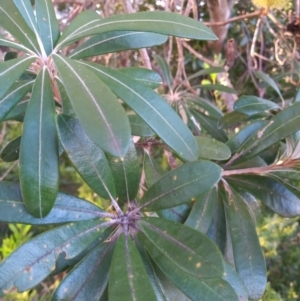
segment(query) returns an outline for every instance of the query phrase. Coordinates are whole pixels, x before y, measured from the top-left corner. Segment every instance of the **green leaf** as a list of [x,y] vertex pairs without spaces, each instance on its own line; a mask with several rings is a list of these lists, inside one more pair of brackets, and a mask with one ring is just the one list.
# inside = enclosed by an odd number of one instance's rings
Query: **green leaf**
[[202,108],[199,110],[204,111],[205,115],[209,116],[215,119],[218,119],[222,117],[223,115],[223,114],[219,109],[218,107],[217,107],[207,100],[201,97],[196,96],[192,96],[188,95],[188,96],[186,99],[187,103],[193,102],[191,103],[195,104],[193,105]]
[[71,259],[77,256],[94,241],[101,235],[100,229],[104,227],[107,223],[102,223],[98,220],[86,221],[69,224],[62,226],[46,232],[26,242],[2,262],[0,266],[0,295],[2,295],[10,289],[15,288],[20,292],[28,290],[32,288],[42,281],[53,271],[60,256]]
[[50,76],[46,67],[40,73],[35,82],[30,100],[26,112],[23,129],[20,151],[20,180],[23,199],[26,207],[29,212],[36,217],[45,217],[51,210],[54,204],[58,190],[59,173],[58,160],[58,145],[55,121],[55,108]]
[[36,11],[37,23],[39,35],[41,38],[46,54],[48,55],[52,53],[54,47],[60,36],[60,31],[59,24],[56,18],[56,14],[51,0],[40,0],[36,2],[35,7]]
[[104,243],[94,249],[79,262],[68,274],[62,281],[58,287],[54,292],[51,300],[55,301],[64,300],[69,300],[76,301],[87,300],[91,301],[94,300],[98,301],[101,296],[104,292],[108,283],[109,271],[113,252],[112,248],[115,243],[110,242]]
[[230,87],[224,85],[218,84],[199,84],[201,85],[196,85],[192,87],[195,89],[199,89],[203,90],[216,91],[223,92],[231,94],[238,94],[236,90]]
[[6,115],[2,121],[13,120],[21,122],[23,122],[24,118],[27,108],[29,101],[30,100],[25,100],[27,101],[23,101],[18,104]]
[[211,68],[206,68],[197,72],[194,73],[186,79],[190,80],[189,81],[195,78],[197,78],[201,76],[208,75],[212,74],[225,72],[225,69],[222,67],[209,67]]
[[159,218],[151,218],[147,217],[140,220],[138,224],[144,235],[141,235],[141,239],[155,262],[161,258],[164,258],[171,261],[178,268],[189,274],[199,278],[221,277],[224,272],[224,266],[222,256],[216,245],[208,238],[203,234],[193,229],[179,223],[169,221]]
[[239,158],[250,158],[255,156],[264,150],[295,132],[300,129],[300,103],[296,103],[280,112],[276,115],[263,127],[251,136],[243,146],[237,153],[239,153]]
[[81,64],[68,58],[57,55],[53,55],[53,59],[58,70],[64,86],[71,101],[74,110],[87,134],[93,141],[107,152],[120,158],[126,154],[130,141],[130,127],[128,119],[123,108],[114,94],[110,90],[94,73],[87,69]]
[[79,121],[76,119],[62,114],[57,116],[57,128],[60,141],[68,156],[75,168],[82,178],[94,192],[103,198],[108,199],[116,197],[116,191],[112,174],[104,153],[100,147],[98,146],[88,137]]
[[56,80],[58,86],[61,99],[62,105],[62,110],[63,114],[76,118],[76,113],[75,113],[73,108],[69,97],[64,86],[59,78],[56,78],[57,82]]
[[118,69],[118,71],[130,77],[144,85],[145,86],[154,89],[158,87],[162,84],[162,79],[158,73],[152,70],[144,68],[136,67],[128,67],[126,68],[122,68]]
[[246,120],[248,117],[247,115],[241,112],[237,111],[233,111],[225,115],[220,118],[218,124],[218,128],[227,128],[232,127]]
[[170,89],[172,86],[172,84],[173,80],[169,65],[164,58],[158,55],[154,55],[153,57],[157,63],[161,71],[162,75],[162,77],[165,82],[168,86]]
[[165,143],[169,146],[183,159],[189,161],[196,161],[198,154],[198,150],[196,142],[192,134],[180,118],[160,96],[151,89],[116,71],[93,63],[81,63],[93,70],[98,77],[119,97],[125,102],[150,126]]
[[140,202],[141,205],[145,211],[155,211],[173,207],[187,202],[201,194],[211,189],[220,179],[222,171],[218,165],[208,161],[199,161],[197,162],[184,164],[178,168],[169,172],[153,185],[150,188],[144,195]]
[[151,128],[146,124],[144,120],[137,115],[128,115],[129,122],[131,127],[131,133],[133,136],[148,137],[154,136],[155,134]]
[[17,223],[37,225],[48,225],[61,223],[72,222],[95,219],[101,217],[103,212],[102,209],[91,203],[82,199],[62,193],[58,193],[53,209],[46,217],[42,219],[33,217],[32,215],[27,212],[23,203],[19,184],[12,182],[0,182],[0,221],[8,223]]
[[[0,83],[1,81],[0,90],[0,97],[1,101],[0,105],[2,106],[2,99],[3,97],[9,90],[13,85],[16,80],[21,76],[34,60],[34,58],[32,57],[22,57],[20,58],[19,58],[0,63]],[[0,3],[0,7],[1,9],[1,5]]]
[[205,137],[195,137],[196,140],[199,148],[199,158],[205,159],[218,160],[226,160],[230,158],[231,156],[231,152],[228,146],[225,144],[221,142],[211,138]]
[[237,192],[231,188],[231,190],[224,199],[225,201],[225,206],[226,218],[230,231],[232,243],[235,267],[246,286],[249,294],[249,298],[252,299],[257,300],[261,298],[265,290],[267,281],[266,268],[265,262],[256,232],[254,223],[246,205]]
[[191,205],[190,203],[188,204],[184,204],[168,209],[161,210],[156,212],[159,217],[163,217],[165,219],[182,223],[184,223],[184,222],[188,216],[191,210]]
[[253,115],[262,112],[273,110],[280,110],[280,106],[279,106],[275,103],[271,101],[254,96],[241,96],[234,104],[234,109],[239,112],[249,115]]
[[69,58],[76,59],[80,59],[93,56],[133,49],[146,48],[155,46],[160,45],[166,42],[168,38],[166,35],[164,35],[153,33],[149,33],[134,31],[114,31],[110,32],[106,32],[92,37],[74,50],[70,55]]
[[248,175],[239,175],[238,177],[234,176],[228,177],[228,182],[233,185],[238,192],[241,189],[246,191],[253,195],[268,206],[275,212],[283,216],[288,217],[294,217],[300,215],[300,199],[285,187],[281,184],[272,179],[265,177],[256,176]]
[[168,12],[157,12],[141,12],[129,14],[111,16],[103,19],[97,18],[92,15],[90,20],[85,16],[77,17],[70,25],[70,29],[67,29],[60,38],[58,46],[60,48],[72,42],[81,38],[106,32],[119,31],[119,30],[124,31],[154,32],[166,35],[171,35],[186,38],[200,40],[216,40],[216,37],[213,31],[198,21],[181,15]]
[[114,157],[110,155],[107,155],[108,162],[113,176],[116,189],[116,195],[118,199],[125,202],[132,201],[135,199],[138,192],[140,181],[141,174],[137,155],[134,143],[131,141],[127,152],[124,157],[120,158]]
[[21,136],[19,136],[11,141],[1,150],[0,157],[3,161],[8,162],[12,162],[18,160],[19,156],[20,145],[21,141]]
[[217,192],[216,187],[213,187],[212,189],[205,193],[200,195],[197,197],[190,213],[187,220],[185,221],[185,225],[197,230],[205,234],[208,230],[213,218],[214,212],[215,207],[217,199]]
[[14,3],[20,12],[27,24],[35,34],[37,31],[37,25],[36,20],[30,0],[13,0]]
[[14,83],[7,93],[0,101],[0,121],[4,120],[5,118],[12,110],[26,95],[31,89],[34,81],[20,81],[15,83]]
[[123,234],[121,234],[117,242],[114,252],[109,277],[109,300],[121,301],[144,300],[146,295],[148,300],[155,300],[156,298],[153,288],[147,274],[142,260],[135,246],[130,237]]
[[10,40],[1,35],[0,36],[0,45],[2,46],[6,46],[13,49],[22,51],[26,53],[32,53],[31,50],[24,46],[16,42]]
[[[22,16],[18,9],[15,5],[13,1],[1,1],[0,8],[0,25],[8,31],[14,37],[22,43],[26,47],[31,50],[30,52],[33,54],[39,54],[40,50],[39,45],[37,41],[36,36],[32,30]],[[23,3],[18,1],[17,3]],[[23,1],[25,0],[20,0]]]

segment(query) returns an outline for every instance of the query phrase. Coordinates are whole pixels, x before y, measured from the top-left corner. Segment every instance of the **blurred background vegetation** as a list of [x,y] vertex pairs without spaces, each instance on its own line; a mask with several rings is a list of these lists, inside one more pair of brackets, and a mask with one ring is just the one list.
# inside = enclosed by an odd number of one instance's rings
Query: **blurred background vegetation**
[[[220,38],[219,44],[209,44],[199,41],[182,41],[171,37],[164,46],[145,50],[151,61],[151,67],[165,77],[153,57],[159,55],[164,58],[169,67],[173,81],[169,88],[165,80],[159,91],[172,103],[181,91],[180,101],[185,102],[188,95],[197,95],[216,105],[225,113],[231,111],[233,103],[239,95],[256,95],[277,102],[281,101],[274,91],[258,80],[253,71],[258,70],[272,77],[280,87],[285,101],[291,101],[299,90],[300,58],[299,53],[300,35],[299,10],[299,1],[292,1],[279,10],[264,11],[266,16],[260,18],[257,13],[254,17],[248,16],[258,11],[249,0],[238,1],[226,0],[136,0],[132,1],[120,0],[79,0],[75,1],[53,0],[62,29],[82,11],[86,9],[93,9],[103,16],[128,12],[148,10],[166,10],[181,13],[208,23],[215,29]],[[263,301],[289,301],[300,300],[300,243],[299,218],[286,219],[272,213],[262,206],[261,217],[258,226],[258,232],[268,266],[268,286]],[[61,185],[60,190],[86,199],[104,207],[109,206],[89,189],[77,173],[64,154],[60,158]],[[0,260],[6,257],[19,245],[46,228],[23,225],[0,224]],[[93,59],[113,67],[145,66],[145,57],[138,51],[125,51],[115,54],[108,54]],[[58,275],[31,291],[24,293],[12,293],[5,297],[4,301],[50,300],[51,292],[63,275]],[[0,123],[0,149],[21,134],[22,125],[19,121]],[[0,180],[18,181],[18,162],[7,163],[0,160]],[[0,59],[8,59],[12,54],[8,49],[0,47]],[[220,67],[219,72],[209,72],[202,75],[197,72],[212,67]],[[227,130],[229,135],[239,130],[238,125]],[[222,11],[218,14],[212,14],[212,6]],[[69,53],[76,45],[70,45],[64,52]],[[224,86],[234,89],[235,93],[228,93]],[[203,85],[213,85],[209,88],[204,90]],[[162,168],[169,165],[161,161]],[[200,74],[188,80],[188,76]],[[259,1],[267,4],[273,1]],[[221,27],[216,23],[224,23]],[[230,18],[234,18],[230,23]]]

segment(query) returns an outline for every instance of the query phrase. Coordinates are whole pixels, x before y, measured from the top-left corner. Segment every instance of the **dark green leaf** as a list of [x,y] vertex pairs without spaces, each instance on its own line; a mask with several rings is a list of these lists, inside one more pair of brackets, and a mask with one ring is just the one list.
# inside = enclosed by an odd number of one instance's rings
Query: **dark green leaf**
[[8,39],[1,35],[0,36],[0,45],[3,46],[4,46],[25,52],[26,53],[32,53],[32,51],[26,47],[14,41],[12,41]]
[[257,300],[261,298],[265,290],[267,281],[266,267],[263,255],[256,232],[254,223],[246,205],[239,195],[235,190],[231,189],[230,193],[227,193],[227,198],[224,198],[225,202],[225,206],[226,218],[230,231],[234,257],[234,261],[236,269],[246,286],[249,294],[249,298],[252,299]]
[[201,97],[195,96],[188,96],[186,99],[187,103],[190,102],[194,103],[197,107],[200,107],[202,112],[206,115],[216,119],[222,118],[223,114],[219,109],[219,108],[214,105],[209,101]]
[[53,210],[43,219],[33,217],[25,208],[22,198],[19,184],[12,182],[0,182],[0,221],[8,223],[19,223],[37,225],[44,225],[79,221],[86,220],[96,219],[102,216],[103,211],[98,207],[91,203],[82,199],[62,193],[58,193]]
[[247,119],[248,115],[238,111],[234,111],[225,115],[219,119],[218,126],[220,128],[227,128],[232,127],[242,122]]
[[160,45],[166,42],[168,38],[166,35],[164,35],[153,33],[149,33],[134,31],[113,31],[111,32],[106,32],[92,37],[73,51],[72,52],[69,57],[73,59],[80,59],[88,57],[121,51],[133,49],[146,48],[155,46]]
[[100,196],[106,199],[115,198],[116,196],[114,181],[110,168],[104,153],[100,147],[98,146],[88,137],[79,121],[76,119],[62,114],[57,116],[57,126],[59,138],[62,145],[75,168],[86,183]]
[[55,291],[51,300],[55,301],[64,300],[80,301],[85,300],[94,301],[98,301],[106,288],[108,282],[109,270],[113,252],[112,253],[112,248],[115,243],[110,242],[104,243],[97,247],[82,259],[68,274],[63,280]]
[[221,277],[224,271],[224,266],[221,254],[216,245],[202,233],[184,225],[172,221],[168,221],[160,218],[143,218],[138,223],[139,226],[144,235],[140,235],[143,242],[150,254],[152,258],[156,261],[164,257],[172,262],[180,269],[190,274],[200,278]]
[[237,91],[230,87],[219,84],[200,84],[202,85],[197,85],[193,86],[194,89],[198,89],[200,88],[202,90],[209,90],[223,92],[233,94],[238,94]]
[[110,90],[94,73],[87,69],[81,64],[65,57],[55,55],[53,58],[62,80],[64,86],[71,101],[73,108],[88,136],[98,145],[106,151],[115,156],[120,157],[126,155],[130,140],[130,127],[128,119],[124,110],[116,97]]
[[[0,96],[1,102],[3,97],[9,90],[13,85],[16,80],[21,76],[34,60],[34,58],[32,57],[21,57],[23,58],[19,58],[0,63],[0,83],[1,81],[0,90]],[[1,11],[1,3],[0,5],[0,13]],[[1,15],[0,18],[1,20]],[[12,89],[11,92],[13,91]]]
[[39,35],[41,38],[45,51],[47,55],[51,54],[56,43],[60,36],[60,30],[58,22],[56,18],[56,14],[51,0],[37,0],[35,6],[37,20],[37,24]]
[[31,89],[34,81],[20,81],[13,84],[13,85],[8,92],[0,101],[0,121],[4,120],[5,118],[11,111],[25,96]]
[[205,161],[199,161],[197,162],[184,164],[178,168],[171,171],[165,175],[153,185],[148,190],[140,201],[140,203],[145,211],[157,211],[163,209],[170,208],[191,201],[191,199],[196,197],[212,188],[220,179],[222,170],[219,166],[211,162]]
[[36,35],[37,32],[37,25],[36,20],[30,0],[13,0],[14,3],[20,12],[27,24]]
[[208,230],[213,218],[215,206],[217,199],[217,192],[216,187],[213,187],[212,189],[205,193],[197,197],[188,218],[185,222],[185,225],[197,230],[205,234]]
[[82,63],[86,66],[93,70],[98,77],[106,84],[110,87],[110,89],[133,109],[158,135],[169,146],[183,159],[189,161],[193,161],[197,159],[198,154],[198,150],[196,142],[192,134],[180,118],[160,96],[151,89],[146,87],[127,76],[116,71],[94,63]]
[[143,84],[143,85],[148,87],[154,89],[158,87],[162,84],[162,79],[158,73],[151,70],[145,68],[135,67],[130,67],[126,68],[122,68],[118,69],[118,71],[130,77]]
[[221,142],[211,138],[205,137],[195,137],[196,140],[198,145],[199,151],[199,158],[203,159],[220,160],[226,160],[230,158],[231,156],[231,152],[228,146],[225,144]]
[[20,145],[21,141],[21,136],[18,137],[11,141],[1,150],[0,157],[3,161],[8,162],[12,162],[18,160],[19,156]]
[[105,223],[101,224],[99,220],[94,221],[86,221],[74,223],[62,226],[46,232],[28,241],[16,250],[1,263],[0,286],[1,290],[0,295],[14,287],[20,292],[31,289],[47,277],[55,268],[56,262],[62,253],[66,258],[71,259],[78,255],[95,240],[101,235],[100,229],[106,225]]
[[18,55],[18,53],[13,51],[10,51],[6,53],[4,57],[4,61],[13,60],[11,59],[16,59]]
[[3,121],[11,120],[20,121],[18,122],[23,122],[24,118],[27,108],[29,101],[30,100],[25,100],[27,101],[23,101],[18,104],[4,117]]
[[146,295],[148,300],[155,300],[156,298],[153,288],[147,274],[142,260],[137,249],[129,236],[122,234],[118,239],[114,252],[110,271],[109,282],[109,300],[122,301],[144,300]]
[[59,90],[60,95],[62,103],[62,110],[63,114],[76,118],[76,113],[75,113],[73,108],[69,97],[67,93],[65,88],[59,78],[57,78],[57,83]]
[[91,16],[92,18],[88,20],[88,16],[79,16],[77,21],[76,18],[70,25],[70,29],[67,28],[61,37],[58,45],[60,48],[72,42],[81,38],[106,32],[119,31],[117,30],[126,31],[132,31],[153,32],[167,35],[171,35],[186,38],[200,40],[216,40],[216,37],[213,31],[198,21],[181,15],[168,12],[158,11],[153,12],[140,12],[136,13],[112,16],[102,19]]
[[168,220],[184,223],[184,222],[188,216],[191,210],[191,204],[183,204],[169,209],[165,209],[163,210],[157,211],[158,216],[162,217]]
[[20,151],[20,180],[23,199],[26,207],[29,212],[36,217],[45,217],[51,210],[54,204],[58,190],[59,173],[58,160],[58,145],[55,121],[55,109],[52,89],[50,76],[46,66],[40,73],[34,85],[30,101],[26,112],[23,129]]
[[150,137],[155,135],[155,134],[152,129],[148,126],[142,118],[137,115],[128,115],[129,120],[131,128],[131,134],[135,136],[146,137]]
[[118,199],[125,202],[135,200],[139,187],[140,180],[141,174],[137,155],[134,143],[132,141],[129,146],[128,150],[124,157],[120,158],[114,157],[110,155],[107,155],[109,165],[113,176],[116,189],[116,195]]
[[159,67],[162,75],[162,77],[165,82],[168,86],[170,89],[172,86],[172,82],[173,80],[169,65],[164,58],[158,55],[155,55],[153,56]]

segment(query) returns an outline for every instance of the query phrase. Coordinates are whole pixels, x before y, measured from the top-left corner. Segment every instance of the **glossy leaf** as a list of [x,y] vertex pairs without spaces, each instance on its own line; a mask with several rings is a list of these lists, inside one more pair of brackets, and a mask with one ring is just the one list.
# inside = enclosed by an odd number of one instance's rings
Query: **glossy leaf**
[[264,293],[267,281],[266,268],[265,262],[262,251],[260,247],[254,224],[246,205],[235,190],[231,189],[230,194],[226,194],[228,198],[225,205],[226,219],[228,223],[230,231],[233,249],[235,267],[246,286],[249,294],[249,298],[256,300],[260,299]]
[[27,212],[23,203],[19,184],[12,182],[0,182],[0,221],[8,223],[17,223],[37,225],[45,225],[79,221],[86,220],[96,219],[102,216],[102,209],[91,203],[82,199],[62,193],[58,193],[53,209],[46,217],[42,219],[33,217],[32,215]]
[[13,49],[22,51],[26,53],[31,53],[31,50],[24,46],[19,43],[10,40],[1,35],[0,36],[0,44],[1,46],[5,46]]
[[62,114],[57,116],[57,126],[59,138],[62,145],[72,163],[82,178],[94,192],[103,198],[108,199],[116,197],[116,191],[112,174],[104,153],[100,147],[98,146],[88,137],[79,121],[76,119]]
[[201,97],[195,96],[188,96],[187,98],[187,102],[192,102],[195,106],[200,107],[201,111],[203,111],[205,114],[206,115],[211,117],[215,119],[218,119],[222,117],[223,115],[219,108],[214,105],[209,101]]
[[215,244],[203,234],[193,229],[179,223],[158,218],[147,218],[149,217],[139,220],[138,224],[144,235],[140,236],[146,248],[155,262],[160,258],[163,257],[175,264],[178,268],[189,274],[193,275],[200,278],[221,277],[224,271],[222,256]]
[[215,206],[217,199],[217,192],[216,187],[213,187],[212,189],[205,193],[200,195],[197,197],[190,213],[187,220],[185,221],[185,225],[197,230],[205,234],[209,228],[213,218]]
[[280,106],[279,106],[275,103],[271,101],[254,96],[248,96],[244,95],[246,96],[241,96],[234,104],[234,109],[239,112],[249,115],[257,114],[258,113],[273,110],[280,110]]
[[165,175],[148,190],[140,201],[141,205],[145,211],[155,211],[173,207],[187,202],[201,194],[211,189],[220,179],[222,170],[219,166],[211,162],[205,161],[200,161],[193,163],[188,163],[183,165],[178,168],[171,171]]
[[[16,80],[21,76],[34,60],[34,58],[32,57],[21,57],[23,58],[19,58],[0,63],[0,83],[1,81],[0,90],[0,95],[1,103],[3,97],[9,90],[13,85]],[[0,7],[1,9],[1,5],[0,3]]]
[[16,121],[23,122],[27,108],[29,101],[30,100],[26,100],[24,101],[23,101],[18,104],[6,115],[2,121],[12,120]]
[[12,162],[18,160],[19,156],[20,145],[21,141],[21,136],[19,136],[11,141],[1,150],[0,157],[3,161],[8,162]]
[[75,59],[80,59],[93,56],[133,49],[146,48],[155,46],[160,45],[166,42],[168,38],[166,35],[164,35],[153,33],[148,33],[136,31],[114,31],[110,32],[105,32],[98,35],[92,37],[74,50],[69,57]]
[[199,151],[199,158],[203,159],[218,160],[226,160],[230,158],[231,156],[231,152],[228,146],[225,144],[221,142],[211,138],[205,137],[195,137],[196,140],[198,145]]
[[33,84],[33,81],[21,81],[14,83],[8,92],[0,101],[0,121],[4,120],[5,118],[11,111],[25,96],[31,89]]
[[47,55],[51,54],[56,43],[60,36],[60,31],[59,24],[56,18],[56,14],[51,0],[37,0],[35,6],[36,13],[38,32],[41,38],[45,51]]
[[275,212],[283,216],[288,217],[294,217],[300,215],[300,199],[285,187],[281,184],[270,178],[257,176],[248,175],[246,176],[241,175],[237,177],[231,177],[227,180],[235,187],[236,190],[242,189],[248,192],[256,197],[265,204],[269,207]]
[[131,134],[135,136],[146,137],[150,137],[155,135],[155,134],[151,128],[137,115],[128,115],[129,121],[131,128]]
[[120,158],[114,157],[110,155],[107,155],[109,165],[111,170],[115,185],[116,189],[116,195],[119,200],[127,202],[127,201],[131,201],[135,199],[138,192],[141,174],[137,155],[134,143],[132,141],[129,146],[128,150],[124,157]]
[[197,159],[198,151],[197,145],[192,134],[180,118],[160,96],[151,89],[146,87],[127,76],[116,71],[94,63],[81,63],[93,70],[98,77],[119,97],[125,102],[151,127],[163,141],[175,151],[179,156],[188,161],[194,161]]
[[143,300],[147,295],[147,299],[152,300],[156,299],[154,291],[152,287],[141,258],[137,249],[129,236],[122,234],[118,239],[114,252],[110,271],[109,282],[109,300],[122,301]]
[[37,25],[36,20],[32,6],[30,0],[13,0],[14,3],[20,12],[27,24],[31,29],[35,34],[37,31]]
[[45,217],[51,210],[54,204],[58,190],[59,173],[58,160],[58,145],[55,121],[55,108],[50,76],[45,66],[40,73],[34,85],[30,101],[26,111],[20,150],[20,180],[23,199],[26,207],[29,212],[36,217]]
[[[36,37],[34,33],[22,16],[18,9],[15,5],[13,1],[1,1],[0,8],[0,25],[8,31],[14,37],[22,43],[26,47],[31,50],[31,54],[32,53],[40,54],[40,49]],[[21,4],[24,0],[21,0],[21,1],[17,1]]]
[[73,268],[63,280],[53,294],[52,299],[54,301],[59,300],[63,300],[82,301],[80,300],[98,301],[105,290],[108,282],[109,270],[111,262],[113,247],[114,243],[108,242],[100,245],[93,250],[87,255]]
[[92,72],[79,63],[62,56],[54,55],[53,59],[58,70],[64,86],[71,101],[73,108],[88,136],[98,145],[104,150],[117,157],[121,157],[126,154],[130,140],[130,127],[128,119],[124,110],[118,101],[116,97],[104,83]]
[[159,217],[163,217],[165,219],[177,222],[184,223],[184,222],[188,216],[191,210],[191,203],[187,204],[183,204],[169,209],[160,210],[156,212]]
[[162,77],[165,82],[169,88],[171,88],[173,79],[172,76],[169,65],[164,58],[158,55],[155,55],[153,56],[159,67],[162,75]]
[[62,110],[63,114],[76,118],[76,114],[73,108],[69,97],[67,93],[65,88],[59,78],[57,78],[57,82],[56,80],[58,86],[61,99],[62,103]]
[[98,219],[94,221],[86,221],[74,223],[59,227],[44,233],[26,242],[2,262],[0,266],[1,270],[0,279],[0,295],[14,287],[20,292],[31,289],[47,277],[55,268],[56,262],[61,254],[70,260],[80,254],[84,249],[101,235],[101,231],[98,231],[106,224],[102,224]]
[[218,127],[221,128],[227,128],[232,127],[246,120],[248,116],[245,114],[241,112],[237,111],[233,111],[229,113],[220,118],[218,123]]
[[136,13],[112,16],[102,19],[94,17],[90,20],[86,17],[82,16],[77,21],[76,19],[70,24],[70,28],[65,31],[59,41],[59,48],[81,38],[106,32],[119,31],[117,30],[128,31],[139,31],[160,33],[160,34],[177,36],[179,37],[200,40],[216,40],[216,37],[211,29],[210,29],[201,23],[191,18],[185,17],[181,15],[162,11],[158,11],[154,12],[140,12]]
[[136,67],[128,67],[126,68],[122,68],[118,69],[118,71],[132,78],[141,83],[145,86],[154,89],[158,87],[162,84],[162,79],[158,73],[152,70],[144,68]]

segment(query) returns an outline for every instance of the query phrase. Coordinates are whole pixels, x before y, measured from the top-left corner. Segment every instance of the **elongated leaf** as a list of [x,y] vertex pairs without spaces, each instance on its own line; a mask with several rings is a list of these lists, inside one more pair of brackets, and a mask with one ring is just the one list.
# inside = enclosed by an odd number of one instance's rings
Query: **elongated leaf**
[[115,243],[109,242],[108,243],[104,243],[97,247],[81,260],[81,262],[74,267],[63,280],[55,291],[51,300],[55,301],[58,300],[65,300],[80,301],[82,300],[99,301],[100,296],[103,294],[108,282],[109,271],[112,255],[112,248]]
[[8,162],[12,162],[18,160],[19,156],[20,145],[21,141],[21,136],[19,136],[11,141],[1,150],[0,157],[3,161]]
[[59,78],[57,78],[57,83],[59,90],[62,103],[62,110],[63,114],[76,118],[76,114],[74,111],[73,107],[72,107],[70,99],[67,93],[65,88]]
[[74,223],[59,227],[44,233],[28,241],[16,250],[4,261],[0,265],[1,272],[0,277],[0,297],[4,292],[9,290],[14,287],[20,292],[33,288],[50,274],[55,268],[56,262],[62,254],[65,258],[71,259],[77,256],[95,240],[101,235],[100,229],[106,225],[101,223],[98,219],[94,221],[86,221]]
[[4,119],[9,113],[25,96],[31,89],[33,84],[33,81],[22,81],[14,83],[8,92],[0,101],[0,121]]
[[141,258],[131,238],[122,234],[119,238],[114,251],[110,272],[109,281],[109,300],[122,301],[143,300],[147,295],[147,299],[152,300],[156,299],[154,291],[152,287]]
[[201,194],[211,189],[219,180],[221,176],[221,168],[217,165],[211,162],[205,161],[197,161],[199,162],[185,164],[178,168],[171,171],[165,175],[148,190],[140,201],[140,203],[145,211],[155,211],[173,207],[187,202]]
[[33,32],[37,32],[37,25],[36,20],[30,0],[13,0],[14,3],[20,12],[22,16],[26,22]]
[[261,298],[265,290],[267,281],[266,268],[262,251],[260,247],[254,224],[246,205],[236,191],[232,189],[230,195],[229,195],[225,205],[226,219],[228,223],[230,231],[233,249],[235,266],[238,273],[243,280],[247,288],[250,299],[257,300]]
[[[0,83],[1,81],[0,90],[0,97],[1,101],[0,105],[2,106],[2,100],[3,96],[7,93],[14,83],[30,65],[34,60],[34,58],[32,57],[21,57],[23,58],[19,58],[0,63]],[[1,5],[0,3],[0,7],[1,9]]]
[[29,101],[30,100],[26,100],[24,101],[23,101],[18,104],[4,117],[3,121],[12,120],[16,121],[23,122],[27,108]]
[[116,195],[120,201],[131,201],[135,199],[139,188],[141,174],[137,155],[134,143],[131,142],[128,150],[124,157],[120,158],[112,157],[114,156],[107,155],[109,165],[113,176],[116,189]]
[[162,74],[162,77],[165,82],[168,86],[170,88],[171,88],[173,79],[171,73],[169,64],[167,63],[165,59],[158,55],[155,55],[153,56],[155,60],[159,66],[160,69]]
[[162,79],[158,73],[152,70],[144,68],[134,67],[129,67],[127,68],[122,68],[118,69],[118,71],[130,77],[143,84],[143,85],[154,89],[158,87],[162,84]]
[[191,202],[188,204],[184,204],[168,209],[160,210],[156,212],[158,216],[165,218],[165,219],[177,222],[184,223],[184,222],[188,216],[191,210]]
[[116,191],[112,174],[104,153],[100,147],[98,146],[88,137],[79,121],[76,119],[62,114],[57,117],[57,125],[59,138],[62,145],[75,168],[83,179],[97,194],[103,198],[108,199],[116,197]]
[[251,136],[243,146],[242,148],[237,151],[240,155],[240,157],[246,158],[250,158],[255,156],[264,150],[295,132],[300,129],[300,103],[296,103],[282,111],[276,115],[269,121],[267,125],[259,130]]
[[40,35],[46,54],[48,55],[52,52],[55,45],[60,36],[60,30],[52,2],[51,0],[38,0],[35,5],[38,29],[39,37]]
[[236,190],[242,189],[248,192],[256,197],[265,204],[269,207],[275,212],[283,216],[288,217],[292,217],[300,215],[300,199],[285,187],[281,184],[270,178],[249,175],[245,176],[241,176],[235,177],[231,177],[227,180],[235,187]]
[[23,203],[19,183],[9,182],[0,182],[0,221],[8,223],[18,223],[40,225],[56,224],[61,223],[72,222],[95,219],[101,217],[102,209],[89,202],[79,198],[62,193],[58,193],[53,210],[43,219],[33,217],[32,215],[27,212]]
[[111,32],[106,32],[92,37],[73,51],[69,57],[75,59],[80,59],[93,56],[116,52],[120,51],[133,49],[146,48],[155,46],[160,45],[166,42],[168,38],[166,35],[164,35],[153,33],[149,33],[134,31],[113,31]]
[[109,89],[94,73],[87,69],[81,64],[62,56],[55,55],[53,58],[72,104],[72,106],[88,136],[98,145],[106,151],[115,156],[120,157],[126,155],[130,140],[130,127],[128,119],[124,110],[113,93]]
[[210,90],[214,91],[215,90],[220,92],[224,92],[232,94],[238,94],[237,91],[230,87],[224,85],[218,84],[200,84],[202,85],[197,85],[192,87],[196,89],[199,88],[202,90]]
[[45,217],[51,210],[54,204],[58,190],[59,173],[58,160],[58,145],[55,122],[55,109],[52,89],[50,75],[45,67],[40,73],[34,85],[31,98],[26,112],[21,143],[20,156],[20,180],[23,199],[26,207],[29,212],[36,217]]
[[145,246],[154,260],[155,261],[162,257],[165,257],[173,263],[180,269],[187,273],[200,278],[221,277],[224,271],[222,256],[216,245],[203,234],[182,224],[158,218],[143,218],[138,223],[144,235],[140,235]]
[[129,120],[131,128],[131,134],[135,136],[148,137],[154,136],[155,134],[151,128],[137,115],[128,115]]
[[97,64],[89,63],[82,63],[87,67],[91,68],[102,81],[109,86],[111,90],[132,108],[160,137],[168,145],[181,157],[185,160],[189,161],[193,161],[197,159],[198,151],[197,145],[192,134],[180,118],[160,96],[151,89],[116,71]]
[[217,140],[206,137],[195,137],[199,148],[199,158],[205,159],[218,160],[226,160],[230,158],[231,156],[231,152],[228,146],[225,144]]
[[197,197],[188,218],[185,222],[185,225],[197,230],[203,233],[206,233],[212,221],[216,202],[217,200],[217,191],[215,187],[212,188],[212,189],[205,193]]
[[266,111],[275,110],[280,110],[280,106],[279,106],[275,103],[271,101],[254,96],[241,96],[234,104],[234,109],[239,112],[249,115],[251,115]]
[[195,73],[194,73],[190,76],[188,78],[189,81],[195,78],[197,78],[201,76],[208,75],[212,74],[225,72],[224,68],[220,67],[209,67],[211,68],[206,68]]
[[187,102],[191,102],[198,107],[199,107],[204,111],[205,115],[209,116],[215,119],[218,119],[222,117],[223,115],[223,114],[218,107],[217,107],[207,100],[201,97],[195,96],[188,96],[187,98]]
[[[15,5],[13,1],[1,1],[0,8],[0,25],[8,31],[13,36],[18,40],[26,47],[27,47],[35,53],[38,54],[40,53],[40,49],[35,35],[34,33],[22,16],[18,9]],[[21,3],[24,0],[18,1],[21,5]]]
[[206,26],[195,20],[181,15],[167,12],[140,12],[131,14],[117,15],[98,20],[94,17],[85,23],[83,21],[84,17],[82,16],[79,21],[75,19],[70,25],[70,28],[65,31],[60,39],[58,44],[60,48],[74,41],[90,35],[94,35],[106,32],[119,31],[117,30],[128,31],[136,31],[153,32],[167,35],[171,35],[185,38],[201,40],[215,40],[216,38],[212,30],[206,27]]
[[0,45],[2,46],[6,46],[13,49],[22,51],[26,53],[31,53],[31,50],[24,46],[16,42],[10,40],[1,35],[0,36]]
[[218,127],[221,128],[227,128],[232,127],[246,120],[248,116],[245,114],[241,112],[237,111],[233,111],[229,113],[220,118],[218,123]]

